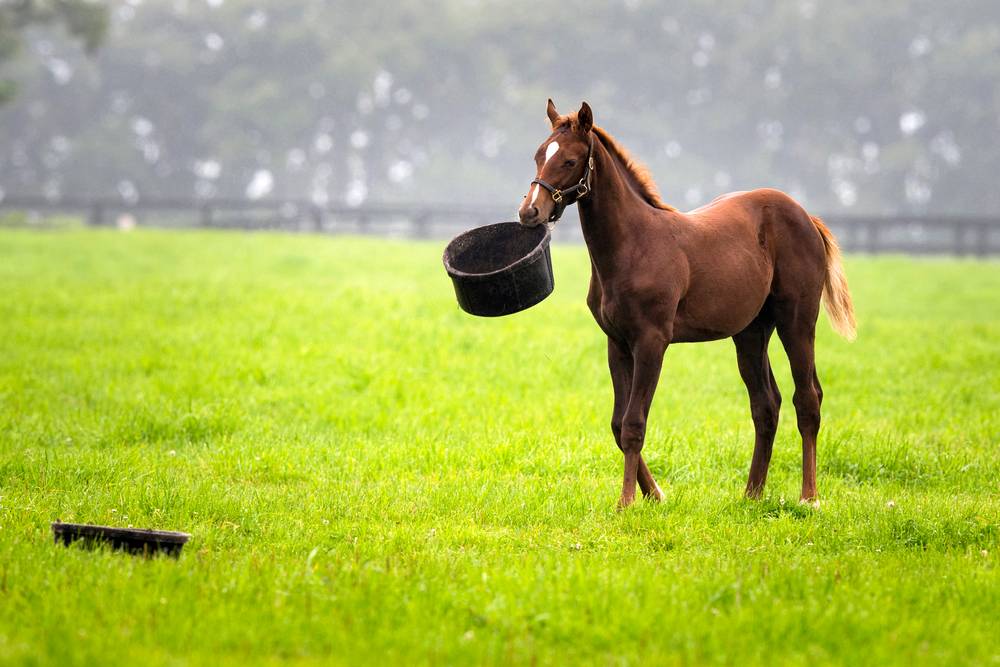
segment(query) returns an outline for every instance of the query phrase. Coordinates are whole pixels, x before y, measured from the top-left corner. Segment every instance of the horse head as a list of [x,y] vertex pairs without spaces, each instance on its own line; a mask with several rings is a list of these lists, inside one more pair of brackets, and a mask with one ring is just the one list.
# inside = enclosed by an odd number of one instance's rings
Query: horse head
[[530,226],[556,222],[566,207],[590,193],[593,166],[593,114],[589,105],[584,101],[578,112],[562,116],[558,112],[550,98],[547,105],[547,113],[552,129],[551,135],[538,147],[535,155],[536,175],[518,211],[520,224]]

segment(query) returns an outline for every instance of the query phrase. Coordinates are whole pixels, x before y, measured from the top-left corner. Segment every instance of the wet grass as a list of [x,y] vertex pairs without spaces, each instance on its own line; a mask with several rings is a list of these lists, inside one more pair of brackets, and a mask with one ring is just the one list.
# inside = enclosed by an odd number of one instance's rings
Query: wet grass
[[[671,348],[653,411],[646,453],[668,499],[615,513],[621,463],[608,429],[610,398],[603,339],[584,306],[588,265],[583,248],[555,248],[556,294],[526,313],[495,320],[473,319],[458,310],[439,261],[441,245],[322,237],[209,233],[4,232],[0,244],[0,663],[32,664],[416,663],[680,664],[697,663],[983,664],[1000,661],[1000,583],[997,572],[1000,498],[1000,264],[973,261],[852,258],[847,264],[860,320],[859,341],[848,345],[821,323],[818,363],[826,394],[819,460],[820,511],[798,505],[799,453],[786,360],[777,345],[771,352],[786,399],[765,499],[741,500],[753,431],[730,342]],[[55,519],[185,530],[194,535],[180,559],[146,559],[53,546],[48,524]]]

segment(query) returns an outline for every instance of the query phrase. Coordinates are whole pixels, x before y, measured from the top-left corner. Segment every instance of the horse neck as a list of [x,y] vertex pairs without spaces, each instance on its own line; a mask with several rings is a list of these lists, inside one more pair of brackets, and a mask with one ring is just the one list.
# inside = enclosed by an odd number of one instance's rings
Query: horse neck
[[595,167],[590,195],[580,200],[578,206],[583,236],[596,268],[610,267],[637,242],[641,242],[640,222],[649,206],[628,182],[627,168],[597,139],[595,143]]

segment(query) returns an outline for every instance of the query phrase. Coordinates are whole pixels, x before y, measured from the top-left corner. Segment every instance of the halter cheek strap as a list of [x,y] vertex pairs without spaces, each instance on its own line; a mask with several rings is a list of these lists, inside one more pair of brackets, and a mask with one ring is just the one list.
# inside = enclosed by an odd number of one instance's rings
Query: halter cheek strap
[[[594,140],[592,132],[589,136],[589,147],[586,166],[583,177],[574,185],[565,189],[559,189],[541,179],[537,178],[531,181],[549,192],[555,205],[554,209],[547,222],[557,222],[567,206],[576,202],[591,192],[591,180],[594,169],[594,160],[593,156]],[[571,201],[567,201],[567,195],[575,195]]]

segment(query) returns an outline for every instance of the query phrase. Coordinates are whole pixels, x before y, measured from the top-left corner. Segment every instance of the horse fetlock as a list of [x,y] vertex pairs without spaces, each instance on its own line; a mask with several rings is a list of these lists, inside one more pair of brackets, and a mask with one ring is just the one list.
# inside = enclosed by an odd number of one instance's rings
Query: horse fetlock
[[654,502],[661,502],[665,496],[662,490],[655,481],[647,488],[642,488],[642,495],[646,500]]
[[821,503],[818,497],[814,494],[810,497],[806,497],[804,496],[800,498],[799,503],[802,505],[807,506],[815,510],[819,510],[821,507]]
[[627,494],[623,493],[618,502],[617,507],[618,511],[622,511],[633,504],[635,500],[635,494],[633,491],[631,494]]

